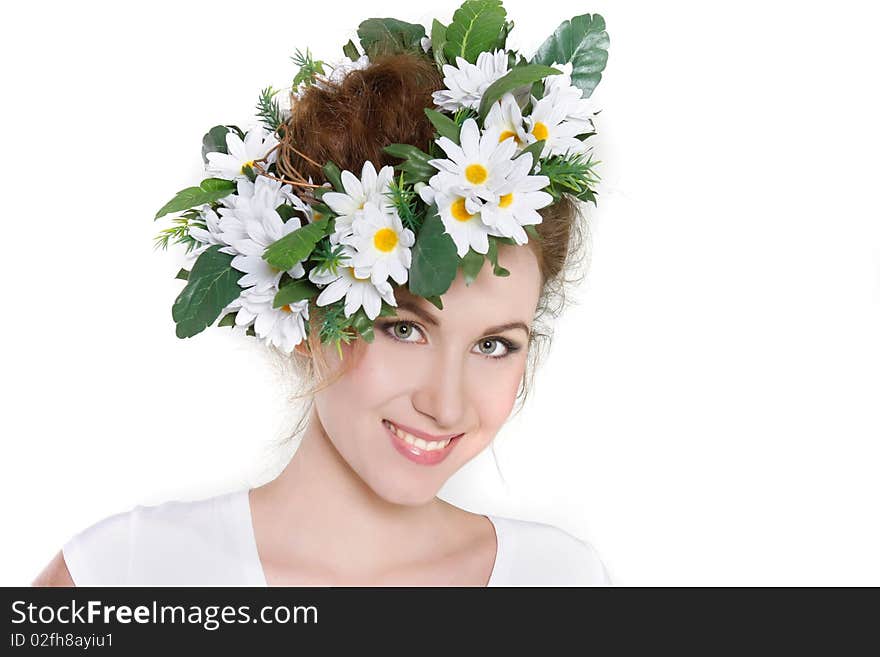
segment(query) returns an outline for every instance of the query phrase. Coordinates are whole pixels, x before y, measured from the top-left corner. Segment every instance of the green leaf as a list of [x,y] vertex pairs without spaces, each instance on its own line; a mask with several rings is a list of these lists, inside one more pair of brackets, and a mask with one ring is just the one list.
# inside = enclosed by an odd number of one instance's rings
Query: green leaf
[[237,188],[233,181],[215,178],[209,178],[202,181],[199,187],[190,187],[182,190],[155,214],[154,220],[170,213],[186,210],[204,204],[214,202],[232,193]]
[[172,306],[172,316],[176,324],[176,335],[180,338],[192,337],[214,322],[224,308],[241,294],[242,288],[237,284],[243,273],[231,267],[233,256],[220,252],[221,245],[213,245],[203,252],[196,261],[189,275],[188,282]]
[[415,184],[415,183],[422,182],[426,183],[437,173],[437,169],[429,166],[426,166],[412,160],[408,160],[396,166],[395,169],[408,174],[408,182]]
[[209,193],[220,192],[224,192],[228,193],[235,190],[236,186],[234,182],[229,180],[218,178],[207,178],[202,181],[199,186],[203,191]]
[[208,164],[207,154],[211,152],[228,153],[226,138],[228,132],[233,131],[237,133],[239,137],[243,138],[244,136],[241,130],[236,126],[217,125],[211,128],[204,136],[202,142],[202,157],[205,164]]
[[506,44],[507,38],[514,25],[514,21],[507,21],[503,26],[500,34],[498,39],[497,48],[500,49],[506,49]]
[[190,272],[184,268],[181,268],[177,274],[176,273],[175,279],[184,280],[184,281],[188,280]]
[[382,150],[392,156],[405,160],[395,168],[409,174],[408,179],[410,183],[425,182],[437,173],[437,169],[428,163],[432,156],[411,145],[394,143],[387,146]]
[[609,38],[606,31],[604,18],[598,14],[584,14],[563,22],[554,32],[538,49],[532,59],[532,63],[538,63],[547,65],[572,63],[572,84],[582,90],[584,97],[589,97],[601,79],[601,74],[606,65],[608,56]]
[[435,296],[426,297],[426,300],[433,304],[439,310],[443,310],[443,305],[441,297],[438,295],[433,295]]
[[282,271],[286,271],[292,268],[299,262],[306,259],[312,251],[316,243],[325,235],[325,231],[328,224],[326,220],[319,220],[305,225],[284,236],[267,247],[262,256],[270,265]]
[[483,254],[479,254],[471,248],[461,260],[461,266],[466,286],[468,286],[475,281],[483,265],[485,259]]
[[350,40],[343,47],[343,54],[347,57],[353,61],[355,61],[360,58],[361,54],[352,40]]
[[296,279],[281,287],[273,299],[273,308],[279,308],[283,306],[314,297],[319,293],[318,287],[303,279]]
[[528,64],[528,65],[516,67],[490,85],[483,94],[479,109],[480,122],[482,123],[494,103],[500,99],[506,92],[511,92],[521,86],[530,85],[534,82],[542,79],[549,75],[560,74],[560,70],[541,64]]
[[543,241],[543,238],[537,230],[534,225],[530,224],[523,225],[523,229],[529,234],[529,236],[538,241]]
[[326,178],[331,184],[336,192],[344,193],[345,191],[341,179],[341,171],[337,165],[331,161],[327,161],[322,168],[324,174]]
[[424,297],[439,296],[448,290],[456,275],[459,260],[455,244],[450,235],[445,232],[445,227],[437,212],[436,204],[432,204],[412,249],[412,261],[410,270],[408,288],[415,295]]
[[532,164],[533,162],[532,170],[538,161],[545,145],[545,140],[539,140],[522,149],[520,153],[516,155],[513,159],[520,157],[527,153],[532,154]]
[[453,19],[446,31],[446,41],[444,52],[448,59],[454,63],[456,56],[460,56],[471,63],[475,63],[479,54],[484,51],[490,51],[497,45],[505,25],[506,12],[499,0],[466,0],[454,14]]
[[295,208],[289,204],[283,203],[278,206],[275,209],[282,221],[286,223],[289,219],[293,217],[295,213]]
[[384,147],[384,152],[401,159],[411,159],[417,161],[426,163],[433,158],[427,153],[421,151],[418,147],[408,144],[393,143]]
[[509,276],[510,272],[498,264],[498,251],[497,242],[493,236],[489,236],[489,248],[486,257],[489,259],[493,266],[493,273],[497,276]]
[[422,37],[426,36],[424,26],[405,22],[392,18],[372,18],[364,21],[359,25],[357,33],[362,47],[365,53],[372,57],[379,53],[388,54],[416,50],[421,51],[420,41]]
[[447,27],[435,19],[432,24],[431,35],[432,51],[437,66],[442,72],[442,67],[448,63],[444,53],[447,40],[446,35],[447,31]]
[[369,339],[366,341],[372,341],[373,323],[366,314],[363,308],[361,307],[352,316],[349,326],[353,327],[359,333],[365,336],[369,335]]
[[230,327],[235,326],[235,319],[237,314],[237,310],[232,312],[228,313],[222,318],[221,318],[217,324],[217,327],[221,327],[230,326]]
[[429,108],[425,108],[425,113],[440,136],[444,136],[453,141],[456,145],[460,145],[460,132],[461,126],[459,125],[449,117],[435,110]]

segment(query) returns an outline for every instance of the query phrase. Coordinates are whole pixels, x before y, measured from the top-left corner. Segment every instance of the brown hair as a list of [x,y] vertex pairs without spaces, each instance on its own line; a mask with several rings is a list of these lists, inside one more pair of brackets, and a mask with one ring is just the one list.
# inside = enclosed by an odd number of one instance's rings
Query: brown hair
[[336,84],[326,83],[326,88],[309,85],[298,101],[292,103],[291,115],[286,126],[285,138],[309,159],[291,151],[282,151],[278,164],[279,172],[291,168],[319,183],[324,181],[324,175],[317,163],[332,161],[341,169],[351,171],[359,176],[364,162],[371,161],[377,170],[383,166],[397,164],[399,160],[383,152],[384,147],[392,143],[412,144],[426,151],[434,135],[434,130],[424,113],[424,108],[433,106],[432,92],[442,88],[442,79],[432,59],[408,54],[394,54],[375,58],[366,68],[352,71]]
[[[326,89],[310,85],[293,105],[287,128],[290,140],[298,150],[317,162],[333,161],[342,169],[360,174],[363,163],[368,160],[378,168],[400,162],[382,151],[390,143],[411,143],[426,151],[435,133],[424,113],[424,107],[433,107],[432,92],[444,87],[433,60],[415,54],[397,54],[377,57],[364,69],[351,71],[340,83],[326,83]],[[542,240],[530,239],[528,243],[537,257],[542,277],[542,288],[529,340],[526,373],[517,395],[520,412],[531,387],[535,372],[552,340],[552,324],[566,305],[568,288],[582,280],[589,265],[589,231],[577,201],[565,195],[560,200],[539,211],[543,221],[535,227]],[[285,371],[292,364],[296,380],[301,384],[299,393],[292,396],[291,401],[307,399],[308,406],[285,443],[304,430],[315,394],[329,386],[355,365],[363,351],[363,340],[356,340],[353,356],[330,377],[320,338],[321,308],[311,306],[308,342],[310,358],[296,352],[290,358],[279,354],[279,363]],[[279,171],[289,165],[316,182],[324,182],[323,171],[307,160],[288,150],[288,161],[280,163]]]

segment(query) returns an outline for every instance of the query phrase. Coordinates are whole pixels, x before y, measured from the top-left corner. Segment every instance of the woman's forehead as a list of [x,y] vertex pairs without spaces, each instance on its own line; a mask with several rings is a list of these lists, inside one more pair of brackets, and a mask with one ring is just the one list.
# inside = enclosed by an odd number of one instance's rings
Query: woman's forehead
[[476,279],[467,286],[461,270],[447,292],[441,295],[442,310],[424,298],[414,295],[404,286],[395,288],[395,297],[401,310],[407,310],[416,314],[429,325],[435,325],[444,330],[453,330],[460,328],[469,332],[482,332],[488,327],[517,322],[530,326],[537,306],[540,280],[537,262],[533,254],[512,253],[515,249],[530,251],[521,247],[513,247],[499,254],[499,264],[510,271],[510,276],[498,276],[493,273],[491,263],[485,262]]

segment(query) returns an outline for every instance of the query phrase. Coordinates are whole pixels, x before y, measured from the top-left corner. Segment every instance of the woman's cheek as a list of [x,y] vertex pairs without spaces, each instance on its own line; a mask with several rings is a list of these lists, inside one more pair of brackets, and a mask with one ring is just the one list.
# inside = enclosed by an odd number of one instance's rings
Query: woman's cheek
[[407,373],[412,369],[414,361],[412,352],[404,348],[393,349],[382,336],[377,336],[372,344],[368,346],[360,366],[353,372],[355,381],[364,394],[370,395],[375,394],[386,397],[393,396],[400,390],[404,389],[408,380]]
[[[524,362],[499,363],[485,362],[477,378],[477,384],[474,389],[479,401],[480,414],[482,418],[482,424],[497,431],[508,418],[516,402],[516,397],[524,372],[524,366]],[[486,381],[491,381],[491,385],[487,386]]]

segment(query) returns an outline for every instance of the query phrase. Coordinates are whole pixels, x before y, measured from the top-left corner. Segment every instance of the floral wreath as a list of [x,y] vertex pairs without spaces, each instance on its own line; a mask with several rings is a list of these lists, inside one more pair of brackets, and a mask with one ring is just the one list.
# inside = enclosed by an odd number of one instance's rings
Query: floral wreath
[[[286,95],[292,105],[310,84],[325,88],[384,53],[411,52],[434,61],[446,87],[433,93],[434,107],[424,110],[436,133],[427,153],[412,144],[389,144],[383,151],[402,162],[378,170],[366,160],[359,176],[329,161],[317,163],[296,149],[285,128],[292,113],[275,98],[280,90],[263,88],[256,107],[260,123],[245,133],[235,125],[216,125],[203,136],[202,155],[208,178],[180,192],[156,213],[155,219],[175,214],[171,225],[156,236],[156,247],[182,243],[194,262],[176,275],[187,283],[171,307],[178,338],[192,337],[211,325],[240,327],[288,354],[309,335],[309,312],[321,307],[320,341],[346,344],[359,336],[371,343],[375,317],[395,314],[396,299],[389,278],[442,309],[442,298],[461,268],[467,286],[474,281],[487,258],[496,276],[510,275],[498,262],[498,243],[521,245],[541,237],[534,226],[543,220],[538,210],[568,196],[595,204],[597,176],[588,138],[596,134],[592,118],[598,111],[590,97],[605,67],[609,41],[602,16],[587,13],[563,22],[530,59],[504,47],[512,27],[500,0],[466,0],[446,26],[434,19],[428,36],[423,26],[386,17],[363,20],[357,31],[361,49],[351,40],[343,47],[344,58],[325,74],[326,63],[298,50],[292,59],[300,67]],[[287,165],[292,152],[321,169],[327,182],[318,185]]]

